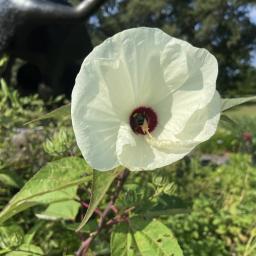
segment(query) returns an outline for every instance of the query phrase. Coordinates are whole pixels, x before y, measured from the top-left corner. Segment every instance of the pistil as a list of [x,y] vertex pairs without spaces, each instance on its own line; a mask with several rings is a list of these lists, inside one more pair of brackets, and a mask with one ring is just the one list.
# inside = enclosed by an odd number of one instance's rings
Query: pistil
[[173,136],[172,140],[159,140],[152,135],[149,131],[148,121],[145,118],[143,122],[143,123],[140,127],[142,131],[147,137],[145,139],[147,142],[148,143],[153,146],[160,149],[168,149],[172,148],[179,143],[181,143],[174,137]]

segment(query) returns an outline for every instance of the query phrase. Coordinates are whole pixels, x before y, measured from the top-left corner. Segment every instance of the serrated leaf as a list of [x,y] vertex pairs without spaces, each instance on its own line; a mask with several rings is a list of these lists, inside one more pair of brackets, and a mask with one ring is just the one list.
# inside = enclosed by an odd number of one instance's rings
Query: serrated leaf
[[70,199],[70,193],[72,194],[73,187],[83,183],[91,179],[91,169],[86,163],[83,159],[76,157],[68,157],[49,163],[35,174],[24,186],[11,200],[9,203],[0,214],[0,223],[2,223],[14,215],[30,207],[34,206],[38,204],[47,204],[57,200]]
[[67,201],[53,203],[48,206],[46,210],[36,215],[39,219],[54,220],[64,219],[65,220],[74,220],[77,214],[80,207],[80,204],[77,202],[73,200],[65,200]]
[[222,101],[222,105],[221,110],[224,111],[225,111],[232,108],[242,104],[250,101],[254,101],[256,100],[256,96],[252,96],[252,97],[233,98],[227,98],[220,100]]
[[93,176],[92,193],[90,201],[89,207],[87,210],[86,214],[83,219],[76,232],[80,231],[87,222],[102,199],[112,183],[115,178],[123,169],[123,167],[119,167],[112,171],[103,172],[95,170],[93,170]]
[[40,247],[36,246],[32,244],[22,244],[20,247],[12,251],[5,255],[8,256],[38,256],[42,255],[43,256],[45,255]]
[[57,119],[71,117],[71,104],[69,103],[54,110],[38,118],[26,123],[25,125],[36,122],[47,119],[51,119],[52,118]]
[[23,242],[24,235],[23,231],[21,227],[17,225],[13,225],[9,226],[4,226],[0,227],[0,248],[4,249],[17,247],[18,246]]
[[181,249],[177,241],[168,227],[167,228],[164,224],[157,220],[147,220],[143,218],[139,217],[134,217],[129,220],[127,224],[123,223],[117,225],[112,234],[111,241],[111,248],[112,256],[130,256],[137,255],[146,256],[150,255],[159,256],[182,256],[183,254]]

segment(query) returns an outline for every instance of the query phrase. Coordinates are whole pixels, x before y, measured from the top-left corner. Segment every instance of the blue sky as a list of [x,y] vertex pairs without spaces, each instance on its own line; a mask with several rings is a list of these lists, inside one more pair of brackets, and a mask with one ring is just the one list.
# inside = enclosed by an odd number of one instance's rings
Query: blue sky
[[[255,7],[251,7],[249,12],[249,16],[252,22],[254,22],[256,25],[256,7],[254,6]],[[252,63],[256,68],[256,52],[254,52],[252,59]]]
[[251,7],[250,9],[249,16],[251,20],[255,23],[256,23],[256,7]]

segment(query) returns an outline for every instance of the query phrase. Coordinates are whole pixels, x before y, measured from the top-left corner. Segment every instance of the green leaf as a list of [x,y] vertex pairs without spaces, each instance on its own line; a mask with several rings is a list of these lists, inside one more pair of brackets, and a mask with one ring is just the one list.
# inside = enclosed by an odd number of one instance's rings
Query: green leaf
[[[86,224],[79,232],[82,233],[90,234],[91,233],[97,229],[98,225],[97,219],[94,218],[94,219],[89,220]],[[65,228],[74,232],[76,231],[79,225],[78,223],[69,223],[65,222],[64,224],[63,222],[63,225]]]
[[3,183],[5,185],[17,188],[20,188],[23,184],[22,180],[16,175],[12,173],[9,173],[5,171],[0,171],[0,183]]
[[80,231],[87,222],[102,199],[112,183],[115,178],[123,169],[123,167],[119,167],[112,171],[103,172],[95,170],[93,170],[93,176],[92,193],[90,201],[89,207],[87,210],[86,214],[83,219],[76,232]]
[[133,256],[140,255],[133,237],[131,231],[126,223],[121,223],[117,225],[116,225],[111,235],[111,256]]
[[173,209],[159,210],[155,210],[145,211],[145,213],[143,213],[143,216],[149,217],[151,218],[161,216],[169,216],[179,214],[186,214],[192,211],[190,209],[182,208],[184,209],[180,208],[176,208],[178,209]]
[[155,219],[148,221],[143,219],[139,217],[135,217],[129,222],[130,228],[132,231],[138,248],[142,255],[147,255],[179,256],[183,255],[182,251],[176,239],[173,235],[169,228],[167,227],[159,221]]
[[40,247],[36,246],[32,244],[22,244],[20,247],[14,250],[5,255],[8,256],[38,256],[42,255],[43,256],[45,255]]
[[23,241],[24,235],[23,231],[21,227],[17,225],[12,225],[10,226],[4,226],[0,227],[0,248],[4,249],[9,248],[11,248],[19,246]]
[[0,255],[6,255],[6,253],[11,251],[11,249],[6,248],[4,249],[0,249]]
[[71,104],[69,103],[54,110],[38,118],[26,123],[25,125],[36,122],[47,119],[52,119],[50,118],[58,119],[71,117]]
[[221,117],[220,121],[222,121],[228,124],[233,126],[237,126],[239,124],[229,116],[225,114],[222,114]]
[[239,105],[247,102],[256,100],[256,96],[252,96],[252,97],[234,98],[228,98],[222,99],[222,105],[221,109],[222,111],[226,111],[226,110],[230,109]]
[[155,204],[152,204],[146,209],[141,210],[140,216],[141,215],[151,219],[155,217],[162,216],[169,216],[177,214],[185,214],[191,211],[189,205],[186,201],[179,197],[174,195],[170,195],[164,194],[162,195],[157,197],[157,200]]
[[9,98],[10,96],[10,92],[7,85],[6,81],[4,79],[0,79],[1,87],[1,89],[3,93],[4,97]]
[[53,203],[48,206],[46,210],[38,214],[36,214],[37,217],[41,219],[52,220],[57,220],[61,219],[68,220],[74,220],[77,214],[80,207],[80,204],[77,202],[73,200],[65,200],[67,201]]
[[122,223],[117,225],[112,234],[111,239],[111,256],[130,256],[137,255],[146,256],[150,255],[159,256],[182,256],[183,254],[181,249],[177,241],[168,227],[167,227],[159,221],[154,219],[152,220],[147,220],[140,217],[135,217],[130,219],[128,223]]
[[8,57],[7,55],[3,55],[5,56],[0,56],[0,71],[2,67],[3,69],[4,65],[5,67],[7,63],[9,58]]
[[41,221],[38,222],[25,234],[24,239],[24,244],[31,244],[34,237],[38,230],[40,230],[44,223]]
[[0,223],[2,223],[14,215],[30,207],[34,206],[38,204],[47,204],[56,201],[60,201],[66,199],[71,199],[70,197],[76,189],[74,187],[87,181],[91,179],[91,169],[86,163],[83,159],[76,157],[68,157],[49,163],[33,176],[24,186],[12,199],[2,212],[0,214]]

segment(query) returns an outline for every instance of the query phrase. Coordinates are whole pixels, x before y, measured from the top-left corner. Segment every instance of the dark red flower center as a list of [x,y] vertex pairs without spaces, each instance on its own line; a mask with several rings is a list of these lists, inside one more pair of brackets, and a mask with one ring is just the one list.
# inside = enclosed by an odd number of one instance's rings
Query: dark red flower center
[[145,132],[143,132],[142,127],[145,121],[147,122],[148,130],[149,133],[153,131],[157,125],[157,116],[156,114],[151,108],[142,106],[137,108],[131,113],[130,118],[130,125],[132,129],[136,134],[140,134],[145,135]]

